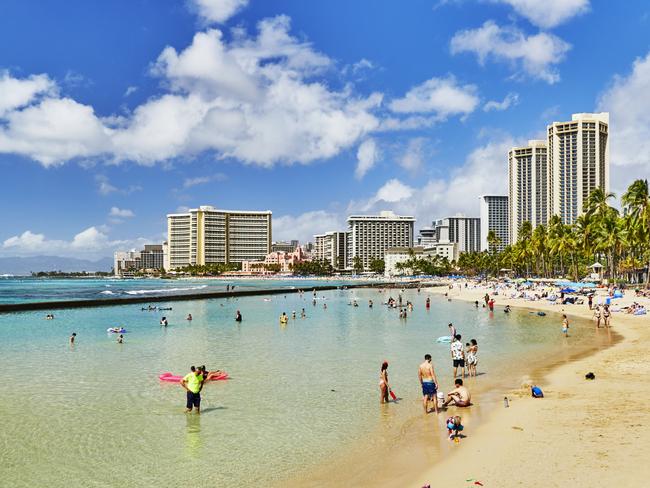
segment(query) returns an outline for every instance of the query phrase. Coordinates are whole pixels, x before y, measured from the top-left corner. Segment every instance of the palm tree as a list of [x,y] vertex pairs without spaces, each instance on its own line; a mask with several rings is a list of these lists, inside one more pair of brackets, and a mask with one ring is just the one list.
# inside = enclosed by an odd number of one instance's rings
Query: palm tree
[[492,253],[496,253],[498,247],[501,242],[501,239],[497,236],[495,231],[490,229],[487,235],[488,248]]
[[[640,249],[641,253],[645,252],[647,257],[648,250],[650,243],[650,193],[647,180],[638,179],[632,183],[622,198],[622,203],[629,209],[631,218],[635,223],[635,233],[634,238]],[[648,264],[646,271],[646,288],[650,287],[650,260],[645,260]]]

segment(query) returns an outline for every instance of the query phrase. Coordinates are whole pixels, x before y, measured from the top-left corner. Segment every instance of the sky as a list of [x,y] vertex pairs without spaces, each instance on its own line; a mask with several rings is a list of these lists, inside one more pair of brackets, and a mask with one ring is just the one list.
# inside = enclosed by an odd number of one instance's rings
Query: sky
[[346,215],[390,210],[417,217],[416,229],[435,219],[460,214],[478,216],[478,197],[483,194],[507,194],[507,152],[510,147],[544,136],[546,124],[568,119],[576,112],[610,111],[611,190],[620,195],[634,178],[648,178],[650,171],[650,4],[644,1],[568,0],[214,0],[133,0],[44,2],[28,0],[2,0],[0,24],[0,256],[56,255],[95,259],[166,238],[166,214],[208,204],[223,209],[273,210],[273,240],[308,240],[316,233],[345,229]]

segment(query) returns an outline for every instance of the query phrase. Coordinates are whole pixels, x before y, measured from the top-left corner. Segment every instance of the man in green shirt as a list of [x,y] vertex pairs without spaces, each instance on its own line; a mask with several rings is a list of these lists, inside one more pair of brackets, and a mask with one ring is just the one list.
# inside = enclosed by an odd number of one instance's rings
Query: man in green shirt
[[200,394],[203,380],[203,376],[200,370],[194,366],[191,366],[191,372],[184,377],[180,382],[181,385],[187,392],[186,414],[192,411],[195,406],[197,414],[200,414],[200,403],[201,399]]

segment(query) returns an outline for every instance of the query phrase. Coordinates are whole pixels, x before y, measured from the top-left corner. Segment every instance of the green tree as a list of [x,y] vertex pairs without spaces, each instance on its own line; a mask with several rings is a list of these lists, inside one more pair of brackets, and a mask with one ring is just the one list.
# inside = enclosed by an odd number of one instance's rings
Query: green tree
[[364,268],[362,260],[359,256],[355,256],[353,259],[353,269],[356,274],[359,274],[363,272]]

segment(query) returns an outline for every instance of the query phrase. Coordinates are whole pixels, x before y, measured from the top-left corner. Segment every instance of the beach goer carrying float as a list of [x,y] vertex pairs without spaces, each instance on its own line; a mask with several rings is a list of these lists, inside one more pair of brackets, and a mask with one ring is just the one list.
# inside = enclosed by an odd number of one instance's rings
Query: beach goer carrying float
[[380,373],[379,385],[380,389],[380,403],[389,403],[389,391],[390,387],[388,381],[388,376],[387,372],[388,366],[388,362],[384,361],[381,366]]
[[187,402],[186,403],[186,413],[190,413],[194,407],[199,415],[200,413],[200,407],[201,399],[200,392],[204,378],[200,369],[193,366],[190,367],[191,372],[181,379],[180,384],[186,391]]
[[427,353],[424,357],[424,362],[420,364],[418,371],[418,377],[421,384],[423,396],[423,406],[426,415],[430,412],[429,405],[432,401],[434,405],[434,410],[437,415],[438,411],[437,398],[436,399],[438,381],[431,360],[431,355]]

